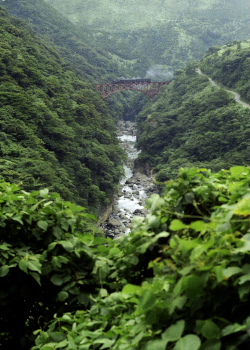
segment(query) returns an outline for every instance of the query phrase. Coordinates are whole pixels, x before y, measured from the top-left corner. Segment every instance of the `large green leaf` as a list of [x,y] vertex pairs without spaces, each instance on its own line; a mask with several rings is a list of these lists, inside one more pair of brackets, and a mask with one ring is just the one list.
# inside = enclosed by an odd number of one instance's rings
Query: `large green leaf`
[[154,340],[150,342],[146,345],[145,350],[165,350],[166,348],[167,343],[168,343],[167,339],[161,339],[157,340]]
[[221,331],[219,327],[211,320],[210,319],[205,321],[201,329],[201,332],[204,337],[208,339],[219,339],[221,335]]
[[167,330],[162,334],[162,338],[168,341],[176,341],[180,339],[184,330],[185,325],[185,321],[184,320],[180,320],[175,324],[167,328]]
[[206,276],[204,275],[198,276],[192,275],[183,278],[183,289],[186,293],[187,296],[192,300],[193,300],[199,296],[205,286],[206,282]]
[[233,267],[229,267],[227,268],[222,271],[224,278],[228,279],[229,278],[234,275],[242,272],[242,269],[236,266],[231,266]]
[[176,344],[174,348],[174,350],[198,350],[201,344],[200,338],[196,335],[192,334],[188,334],[179,340]]
[[195,221],[190,224],[190,228],[194,229],[194,230],[199,232],[203,231],[207,229],[208,224],[203,221],[199,220]]
[[234,210],[234,214],[240,215],[244,217],[246,217],[250,215],[250,195],[248,194],[247,194],[235,205]]
[[40,261],[36,260],[30,260],[29,259],[28,264],[27,266],[29,270],[35,271],[41,274],[41,269],[42,265],[41,265]]
[[29,260],[26,258],[24,258],[20,260],[19,263],[19,268],[26,273],[28,273],[28,266]]
[[45,220],[41,220],[37,222],[38,227],[44,230],[45,232],[47,230],[48,226],[48,222],[44,221]]
[[61,302],[62,301],[66,300],[69,296],[68,292],[64,291],[60,291],[58,294],[58,298]]
[[144,310],[145,311],[149,310],[153,308],[155,303],[156,303],[156,295],[149,290],[144,290],[139,300],[139,305],[140,309]]
[[2,277],[6,276],[9,272],[9,266],[5,265],[3,266],[1,266],[0,269],[0,277]]
[[175,219],[171,221],[170,228],[172,231],[176,231],[184,229],[188,227],[186,224],[182,223],[183,222],[177,219]]
[[221,348],[221,341],[216,339],[208,339],[210,340],[206,340],[202,345],[199,350],[220,350]]
[[233,166],[235,167],[231,167],[230,170],[231,173],[233,177],[237,177],[236,178],[243,173],[245,173],[247,170],[247,168],[243,166]]
[[227,335],[239,332],[246,330],[246,325],[243,325],[236,323],[229,325],[224,328],[223,328],[221,333],[222,337],[227,336]]
[[133,294],[137,293],[135,294],[141,293],[142,287],[140,286],[129,284],[128,284],[124,286],[122,290],[122,293],[127,294]]
[[74,247],[72,242],[68,241],[59,241],[58,244],[61,244],[66,251],[71,252],[72,252]]
[[234,249],[232,253],[234,254],[241,253],[248,253],[250,250],[250,234],[247,234],[242,237],[240,242],[239,243],[239,247],[235,249]]
[[52,283],[58,286],[62,285],[64,281],[63,278],[64,277],[58,274],[54,274],[51,278],[52,279],[50,279]]

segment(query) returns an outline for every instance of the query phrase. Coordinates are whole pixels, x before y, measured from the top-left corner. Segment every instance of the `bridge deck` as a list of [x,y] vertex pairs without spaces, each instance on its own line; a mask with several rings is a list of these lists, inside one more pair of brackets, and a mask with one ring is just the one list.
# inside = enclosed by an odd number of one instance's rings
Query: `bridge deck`
[[146,94],[151,97],[155,97],[159,92],[161,87],[166,84],[170,84],[171,82],[172,81],[158,82],[133,82],[129,81],[131,82],[113,83],[95,84],[95,88],[101,93],[101,95],[105,98],[114,93],[123,90],[134,90],[139,91]]

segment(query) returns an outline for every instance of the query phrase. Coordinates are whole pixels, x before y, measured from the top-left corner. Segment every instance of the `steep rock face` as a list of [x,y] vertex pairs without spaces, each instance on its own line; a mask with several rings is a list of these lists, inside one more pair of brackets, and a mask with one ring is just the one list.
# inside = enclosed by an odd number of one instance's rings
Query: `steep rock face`
[[134,170],[135,172],[143,174],[147,176],[151,176],[151,168],[148,162],[144,162],[146,161],[140,159],[136,159],[134,163]]
[[1,6],[0,10],[1,38],[0,60],[1,78],[0,94],[1,130],[1,176],[6,180],[12,182],[22,182],[24,189],[31,191],[46,187],[61,194],[66,199],[87,206],[97,213],[102,205],[108,202],[112,196],[121,174],[121,165],[123,157],[123,152],[118,143],[115,124],[104,101],[89,83],[81,79],[67,66],[57,50],[52,44],[36,37],[24,23],[16,18],[10,16]]

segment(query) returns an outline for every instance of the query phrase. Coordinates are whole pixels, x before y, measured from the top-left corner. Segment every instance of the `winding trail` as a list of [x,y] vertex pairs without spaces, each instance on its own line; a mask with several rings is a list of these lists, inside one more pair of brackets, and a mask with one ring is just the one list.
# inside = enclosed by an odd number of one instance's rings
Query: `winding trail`
[[[236,102],[239,103],[245,107],[250,109],[250,105],[241,100],[241,96],[237,93],[231,90],[228,90],[224,87],[223,87],[226,91],[233,94]],[[220,88],[220,86],[208,76],[203,73],[200,69],[201,68],[197,68],[196,71],[199,74],[204,76],[208,78],[212,85],[216,86],[216,87]]]

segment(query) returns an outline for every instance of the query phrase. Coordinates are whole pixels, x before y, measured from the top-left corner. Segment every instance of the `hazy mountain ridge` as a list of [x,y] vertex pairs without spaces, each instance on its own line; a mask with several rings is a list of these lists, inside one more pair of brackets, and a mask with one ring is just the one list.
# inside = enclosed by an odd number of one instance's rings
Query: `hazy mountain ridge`
[[233,0],[225,2],[221,0],[194,0],[190,1],[178,0],[160,0],[152,2],[145,0],[125,0],[121,1],[109,0],[96,0],[88,1],[74,0],[69,2],[65,0],[45,0],[69,18],[71,21],[80,25],[84,22],[88,26],[92,26],[93,29],[102,29],[106,26],[111,29],[116,29],[120,28],[124,29],[143,28],[150,26],[157,26],[159,22],[171,20],[177,20],[181,17],[185,17],[206,16],[214,16],[216,12],[219,16],[223,15],[224,19],[227,16],[238,20],[240,16],[245,16],[245,9],[248,4],[246,0],[237,1]]
[[138,0],[130,1],[97,0],[90,2],[74,0],[70,2],[63,0],[46,0],[79,27],[96,47],[100,47],[126,60],[138,60],[138,64],[132,65],[128,71],[129,76],[144,76],[149,68],[157,64],[165,65],[167,69],[176,69],[184,67],[188,61],[202,58],[208,48],[215,45],[222,45],[234,40],[243,40],[248,38],[250,30],[248,14],[250,10],[248,0],[232,0],[225,2],[221,0],[201,1],[171,1],[173,0],[151,2]]
[[56,45],[57,49],[65,60],[65,64],[67,64],[81,77],[90,81],[99,81],[101,77],[105,80],[105,76],[114,73],[118,74],[118,67],[115,61],[110,54],[106,51],[93,47],[93,42],[85,35],[83,31],[80,32],[77,27],[55,9],[44,1],[42,0],[9,0],[2,3],[2,5],[8,9],[12,14],[26,21],[26,22],[37,35],[41,35],[46,41],[51,41],[52,45]]

